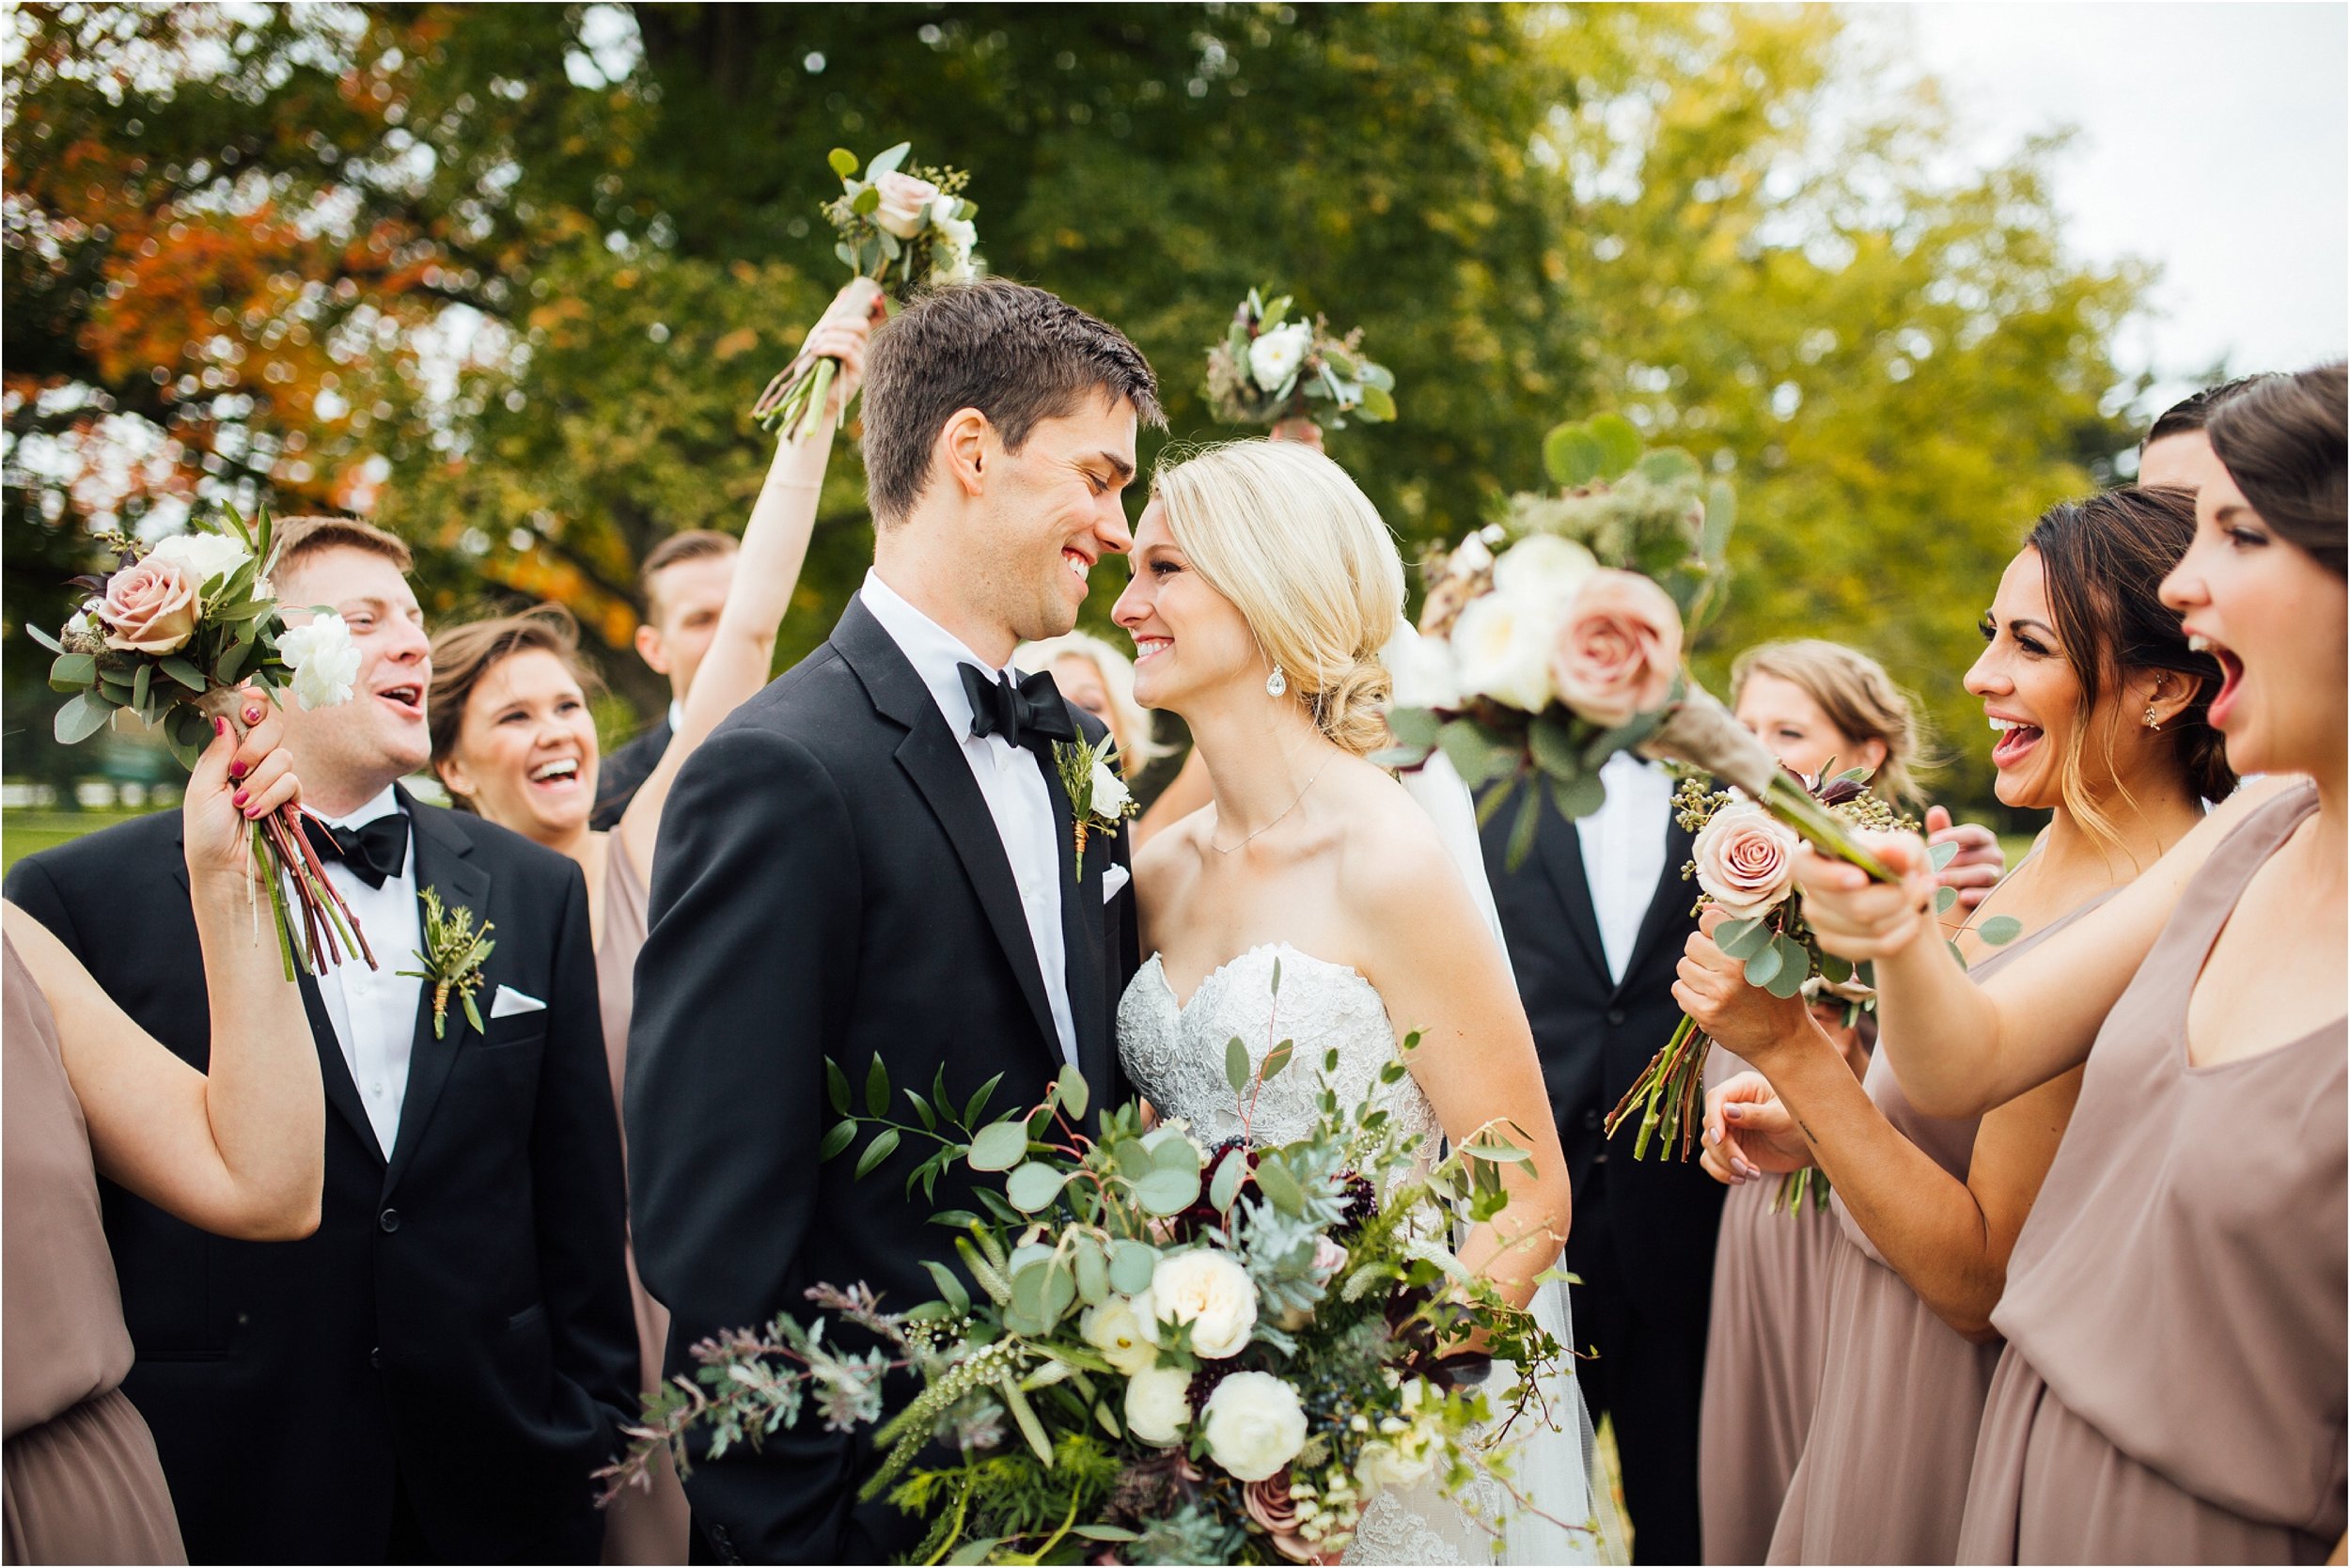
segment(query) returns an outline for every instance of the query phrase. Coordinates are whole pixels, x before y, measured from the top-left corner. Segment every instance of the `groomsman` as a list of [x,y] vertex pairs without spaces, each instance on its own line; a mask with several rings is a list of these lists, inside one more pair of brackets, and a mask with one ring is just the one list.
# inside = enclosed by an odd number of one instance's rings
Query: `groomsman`
[[603,760],[590,826],[606,832],[616,826],[638,789],[655,769],[682,721],[682,706],[698,666],[709,649],[731,587],[740,549],[733,537],[714,530],[690,530],[667,537],[648,555],[639,572],[639,593],[647,612],[634,644],[644,663],[669,681],[671,698],[664,717]]
[[1670,777],[1662,766],[1622,753],[1602,767],[1606,805],[1575,823],[1544,809],[1533,851],[1514,873],[1506,864],[1511,811],[1496,813],[1484,837],[1485,855],[1509,950],[1537,1044],[1574,1183],[1574,1217],[1563,1262],[1582,1282],[1571,1288],[1576,1339],[1597,1354],[1579,1372],[1593,1419],[1611,1414],[1637,1561],[1699,1562],[1698,1439],[1713,1267],[1724,1190],[1694,1163],[1657,1155],[1635,1162],[1630,1133],[1611,1143],[1601,1133],[1604,1120],[1680,1019],[1670,987],[1694,923],[1695,885],[1681,878],[1693,840],[1673,818]]
[[[603,1534],[589,1473],[617,1451],[616,1419],[634,1407],[636,1346],[622,1258],[624,1200],[582,877],[573,863],[478,818],[422,806],[395,782],[426,763],[429,650],[401,541],[357,521],[311,517],[283,522],[274,583],[286,604],[330,605],[347,620],[362,658],[351,701],[307,713],[290,703],[283,722],[327,875],[359,917],[380,966],[354,960],[302,986],[330,1103],[321,1225],[303,1242],[255,1245],[210,1236],[105,1184],[103,1213],[137,1359],[124,1388],[152,1428],[193,1561],[595,1561]],[[179,846],[180,813],[163,811],[26,858],[7,878],[6,894],[54,931],[137,1023],[200,1070],[210,1055],[203,976]],[[494,949],[479,972],[478,1032],[453,1000],[441,1028],[423,982],[394,972],[420,967],[422,892],[493,926]]]
[[[868,1283],[900,1309],[935,1295],[924,1261],[955,1266],[948,1232],[926,1221],[935,1209],[977,1206],[967,1172],[950,1167],[931,1201],[905,1183],[925,1152],[909,1144],[859,1181],[847,1156],[824,1163],[827,1058],[861,1086],[877,1056],[897,1087],[951,1110],[1000,1077],[984,1121],[1036,1103],[1066,1065],[1084,1072],[1095,1107],[1122,1098],[1112,1015],[1137,958],[1123,833],[1092,832],[1080,858],[1051,747],[1104,732],[1043,676],[1009,670],[1016,646],[1071,631],[1096,563],[1131,546],[1120,493],[1135,475],[1136,424],[1161,420],[1150,366],[1120,333],[1040,290],[991,279],[926,294],[873,334],[864,397],[864,453],[876,530],[875,563],[825,644],[730,715],[685,762],[666,812],[637,982],[625,1096],[637,1263],[649,1292],[672,1310],[667,1371],[691,1370],[688,1346],[717,1331],[806,1311],[809,1285]],[[695,1466],[686,1483],[701,1550],[727,1561],[879,1562],[914,1545],[921,1525],[855,1494],[876,1461],[870,1428],[834,1433],[813,1419]]]

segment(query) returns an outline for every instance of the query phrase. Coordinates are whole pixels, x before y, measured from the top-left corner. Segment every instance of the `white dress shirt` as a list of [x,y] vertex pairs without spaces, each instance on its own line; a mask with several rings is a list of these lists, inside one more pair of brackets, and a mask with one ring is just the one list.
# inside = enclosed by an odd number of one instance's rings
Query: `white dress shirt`
[[1000,680],[1001,673],[896,592],[870,569],[860,592],[863,603],[902,651],[935,700],[988,806],[1016,884],[1062,1055],[1073,1066],[1076,1057],[1073,1017],[1068,997],[1061,912],[1063,870],[1050,790],[1058,780],[1048,781],[1037,755],[995,734],[976,738],[972,733],[972,710],[958,666],[970,663]]
[[1576,821],[1580,847],[1611,981],[1622,983],[1645,917],[1665,870],[1666,846],[1673,790],[1672,778],[1661,765],[1621,751],[1603,764],[1599,776],[1606,789],[1606,801],[1598,810]]
[[[381,967],[373,970],[355,956],[332,968],[316,982],[379,1145],[387,1160],[395,1146],[419,1012],[423,981],[397,975],[399,969],[420,967],[415,957],[423,948],[412,821],[400,873],[372,888],[338,859],[321,858],[325,875],[360,923]],[[321,818],[331,826],[352,829],[400,809],[392,786],[346,817]]]

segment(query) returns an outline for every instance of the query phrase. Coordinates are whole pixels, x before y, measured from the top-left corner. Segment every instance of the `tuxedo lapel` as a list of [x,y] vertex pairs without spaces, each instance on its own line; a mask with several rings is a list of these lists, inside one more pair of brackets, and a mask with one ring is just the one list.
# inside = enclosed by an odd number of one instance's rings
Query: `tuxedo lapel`
[[1039,1043],[1058,1059],[1058,1035],[1044,988],[1042,967],[996,823],[962,752],[930,692],[885,629],[854,596],[833,634],[832,644],[858,677],[878,712],[908,730],[894,756],[930,808],[960,861],[1036,1021]]
[[1576,824],[1545,803],[1543,823],[1537,836],[1537,851],[1543,858],[1550,882],[1566,917],[1566,922],[1592,970],[1605,982],[1609,973],[1586,866],[1580,852],[1580,835]]
[[1625,966],[1624,982],[1629,984],[1661,941],[1684,925],[1698,895],[1694,883],[1684,879],[1680,871],[1691,857],[1694,837],[1679,825],[1677,813],[1667,818],[1665,868],[1644,917],[1633,951]]
[[[450,999],[445,1036],[436,1040],[432,1025],[431,982],[421,985],[408,1077],[384,1190],[387,1198],[411,1161],[460,1051],[481,1044],[454,996]],[[471,859],[471,843],[435,811],[416,805],[402,790],[400,797],[410,817],[415,866],[415,884],[419,898],[428,887],[437,890],[445,908],[472,908],[478,923],[485,918],[492,883],[487,870]],[[486,1017],[489,996],[478,999]]]

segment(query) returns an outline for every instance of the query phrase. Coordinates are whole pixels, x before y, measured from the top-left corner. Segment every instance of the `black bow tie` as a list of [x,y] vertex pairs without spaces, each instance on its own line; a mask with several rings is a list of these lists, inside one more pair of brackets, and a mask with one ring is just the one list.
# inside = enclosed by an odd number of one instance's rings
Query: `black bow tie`
[[1042,743],[1046,740],[1076,741],[1078,732],[1049,672],[1027,675],[1015,684],[1008,673],[995,678],[975,665],[963,662],[958,668],[973,712],[972,735],[999,734],[1009,745],[1026,746],[1043,756]]
[[330,825],[315,816],[305,815],[304,826],[311,845],[321,860],[340,859],[351,872],[371,886],[380,888],[387,879],[399,873],[404,862],[409,824],[405,812],[395,810],[352,829]]

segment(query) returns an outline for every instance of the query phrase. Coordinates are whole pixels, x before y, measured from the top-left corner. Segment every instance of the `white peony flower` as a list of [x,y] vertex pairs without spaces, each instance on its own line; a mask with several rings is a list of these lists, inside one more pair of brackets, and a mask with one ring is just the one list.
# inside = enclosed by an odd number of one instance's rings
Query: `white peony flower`
[[1096,761],[1092,771],[1090,794],[1092,813],[1116,821],[1123,816],[1132,799],[1130,792],[1118,773],[1104,761]]
[[1119,1371],[1131,1378],[1152,1369],[1157,1364],[1157,1352],[1145,1331],[1132,1301],[1124,1296],[1113,1296],[1102,1304],[1086,1309],[1080,1320],[1080,1334]]
[[337,613],[318,613],[308,623],[290,628],[278,636],[278,653],[290,668],[293,694],[305,711],[338,704],[351,698],[362,660],[345,622]]
[[1174,1368],[1155,1368],[1129,1375],[1122,1407],[1128,1431],[1140,1441],[1164,1446],[1177,1444],[1192,1415],[1188,1403],[1188,1388],[1193,1373]]
[[1496,591],[1474,600],[1461,613],[1449,635],[1456,678],[1464,692],[1485,696],[1530,713],[1538,713],[1553,699],[1554,688],[1550,666],[1554,641],[1566,606],[1542,606]]
[[1457,708],[1462,697],[1452,651],[1444,639],[1421,636],[1408,622],[1400,626],[1395,635],[1381,651],[1380,660],[1391,676],[1391,701],[1398,706],[1415,708]]
[[1547,609],[1563,619],[1564,612],[1587,579],[1599,569],[1595,557],[1585,546],[1557,536],[1537,534],[1523,540],[1498,557],[1494,566],[1495,591],[1519,601],[1529,608]]
[[1209,1398],[1202,1415],[1202,1427],[1211,1457],[1231,1476],[1244,1482],[1263,1482],[1295,1458],[1304,1444],[1308,1427],[1299,1396],[1292,1386],[1275,1375],[1259,1372],[1239,1372],[1223,1378]]
[[252,557],[235,539],[211,532],[192,531],[170,536],[156,543],[149,557],[179,561],[200,586],[234,573]]
[[1219,1359],[1236,1356],[1247,1345],[1258,1317],[1257,1293],[1245,1269],[1228,1254],[1204,1248],[1160,1257],[1150,1288],[1134,1302],[1145,1334],[1154,1344],[1161,1319],[1189,1325],[1191,1348],[1201,1356]]
[[1300,321],[1261,333],[1249,344],[1248,362],[1252,377],[1265,393],[1277,393],[1293,377],[1312,341],[1311,326]]

